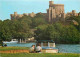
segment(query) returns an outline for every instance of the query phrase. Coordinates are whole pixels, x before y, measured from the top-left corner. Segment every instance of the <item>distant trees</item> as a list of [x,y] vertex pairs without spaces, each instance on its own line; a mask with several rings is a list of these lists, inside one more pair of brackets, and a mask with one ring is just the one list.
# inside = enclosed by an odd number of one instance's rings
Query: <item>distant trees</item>
[[[11,40],[13,38],[19,39],[23,39],[34,36],[36,40],[53,40],[57,43],[66,43],[71,44],[69,43],[73,44],[74,43],[75,44],[80,42],[80,16],[74,17],[76,16],[73,16],[67,19],[72,20],[76,20],[74,21],[78,22],[79,25],[75,25],[72,23],[68,25],[65,25],[61,22],[57,22],[52,24],[48,24],[48,23],[45,19],[44,15],[43,15],[39,13],[34,17],[33,18],[29,16],[23,16],[22,18],[11,20],[8,19],[3,21],[0,20],[0,40],[6,41],[7,40]],[[35,33],[32,33],[32,28],[33,29],[36,29],[36,31],[33,31]]]
[[1,22],[0,27],[0,38],[3,40],[10,40],[11,38],[11,34],[12,36],[10,29],[9,25],[10,27],[10,20],[5,20]]
[[68,20],[75,20],[78,24],[79,25],[74,25],[72,22],[72,26],[73,24],[78,30],[80,33],[80,16],[70,16],[72,17],[68,18]]
[[3,25],[1,27],[0,34],[0,38],[5,41],[6,40],[11,40],[13,38],[17,38],[17,39],[21,38],[25,38],[29,37],[30,31],[29,27],[27,23],[22,21],[21,22],[17,20],[12,20],[14,21],[8,20],[4,20],[1,25]]
[[36,39],[39,40],[53,40],[57,43],[69,43],[67,44],[72,43],[79,43],[79,38],[80,40],[79,36],[80,38],[80,33],[78,31],[73,25],[65,26],[63,24],[59,23],[54,23],[56,24],[50,24],[46,27],[45,28],[46,24],[45,26],[43,24],[44,28],[44,29],[40,27],[37,27],[39,28],[35,31],[36,35]]
[[39,26],[40,25],[47,24],[47,22],[44,17],[44,16],[39,13],[32,19],[32,27],[34,28]]
[[28,24],[24,21],[22,21],[14,20],[13,23],[12,27],[13,25],[14,27],[13,31],[14,29],[13,34],[13,38],[18,38],[16,39],[25,38],[29,37],[30,31]]
[[23,16],[22,18],[10,20],[9,19],[2,21],[0,19],[0,39],[4,40],[3,41],[7,40],[11,40],[12,38],[23,39],[30,37],[32,37],[34,35],[31,30],[32,29],[33,29],[38,26],[44,24],[46,24],[46,22],[43,16],[44,15],[38,14],[33,18],[29,16]]

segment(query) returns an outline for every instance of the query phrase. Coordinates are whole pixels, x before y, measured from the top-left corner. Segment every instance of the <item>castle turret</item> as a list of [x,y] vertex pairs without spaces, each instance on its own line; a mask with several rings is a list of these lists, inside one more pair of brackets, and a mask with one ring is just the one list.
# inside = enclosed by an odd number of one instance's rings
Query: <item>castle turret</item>
[[76,11],[74,10],[72,10],[72,13],[76,13]]
[[23,13],[24,16],[28,16],[28,14],[27,13]]
[[50,7],[47,11],[49,19],[47,20],[50,22],[55,21],[56,16],[55,13],[55,9],[52,7]]
[[51,6],[55,3],[53,1],[49,1],[49,7],[53,7]]
[[49,1],[49,4],[50,6],[53,5],[54,2],[53,1]]
[[29,14],[29,16],[34,17],[37,15],[33,12]]
[[11,18],[12,21],[14,18],[14,14],[10,14]]
[[14,12],[14,16],[17,16],[17,12]]
[[49,9],[47,10],[48,20],[50,22],[54,22],[59,20],[60,19],[64,19],[65,18],[64,14],[65,16],[64,8],[64,4],[54,4],[54,2],[53,1],[49,1]]

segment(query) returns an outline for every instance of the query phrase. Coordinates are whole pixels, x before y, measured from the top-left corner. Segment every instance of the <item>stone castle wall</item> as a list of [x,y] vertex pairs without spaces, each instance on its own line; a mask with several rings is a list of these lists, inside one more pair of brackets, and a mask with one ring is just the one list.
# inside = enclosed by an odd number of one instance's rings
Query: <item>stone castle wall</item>
[[24,16],[29,16],[33,17],[37,15],[33,12],[28,14],[26,13],[21,14],[17,14],[17,12],[14,12],[14,14],[10,14],[11,18],[11,20],[16,19],[18,19]]
[[[64,14],[65,16],[64,9],[64,4],[54,4],[54,2],[53,1],[49,1],[49,9],[47,11],[48,17],[48,21],[51,22],[59,21],[59,19],[62,19],[60,18],[64,19],[65,18]],[[60,20],[63,21],[65,20]]]
[[[44,18],[47,20],[47,21],[53,23],[51,22],[61,21],[65,21],[65,17],[76,16],[80,16],[80,13],[76,13],[75,9],[74,11],[73,9],[72,12],[69,12],[65,14],[64,5],[65,4],[54,4],[54,2],[53,1],[49,1],[49,9],[47,9],[47,13],[40,13],[47,17]],[[10,15],[11,16],[11,20],[16,19],[18,19],[24,16],[28,16],[35,17],[37,15],[33,12],[28,14],[26,13],[21,14],[17,14],[17,12],[13,12],[15,13]]]
[[66,17],[75,16],[79,16],[79,13],[75,13],[77,12],[74,10],[71,11],[73,12],[68,12],[66,15]]

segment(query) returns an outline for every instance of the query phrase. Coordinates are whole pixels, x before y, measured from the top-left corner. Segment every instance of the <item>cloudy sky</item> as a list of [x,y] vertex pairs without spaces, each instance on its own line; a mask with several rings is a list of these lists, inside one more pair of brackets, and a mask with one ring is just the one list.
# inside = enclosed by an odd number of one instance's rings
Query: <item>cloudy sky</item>
[[[1,20],[10,19],[10,14],[13,14],[14,12],[18,12],[18,14],[28,13],[35,12],[36,13],[41,12],[46,13],[46,9],[50,8],[49,7],[49,1],[51,0],[0,0],[0,18]],[[52,0],[55,2],[53,3],[60,4],[64,4],[65,6],[65,13],[68,12],[73,11],[71,10],[76,10],[76,12],[80,12],[80,0]]]

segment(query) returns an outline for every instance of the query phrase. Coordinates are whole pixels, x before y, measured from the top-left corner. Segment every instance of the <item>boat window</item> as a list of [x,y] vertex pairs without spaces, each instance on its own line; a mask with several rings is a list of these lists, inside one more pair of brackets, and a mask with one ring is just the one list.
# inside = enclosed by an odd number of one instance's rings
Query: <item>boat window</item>
[[51,48],[52,46],[53,48],[53,43],[49,43]]
[[48,42],[43,42],[43,46],[48,46]]
[[38,45],[41,46],[41,43],[37,43],[37,47]]
[[15,41],[17,40],[12,40]]

